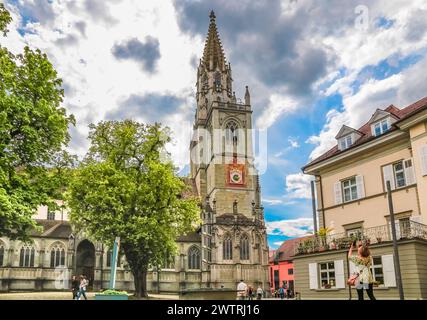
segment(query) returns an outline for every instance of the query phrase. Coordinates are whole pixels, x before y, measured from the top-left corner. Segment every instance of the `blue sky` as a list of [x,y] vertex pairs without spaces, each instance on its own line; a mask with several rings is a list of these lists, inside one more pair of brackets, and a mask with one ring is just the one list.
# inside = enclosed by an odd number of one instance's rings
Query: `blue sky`
[[215,10],[218,28],[226,56],[232,67],[236,96],[243,97],[245,84],[250,86],[255,126],[268,128],[268,169],[261,177],[262,193],[271,249],[287,238],[304,235],[311,230],[311,205],[309,186],[310,178],[301,173],[302,166],[334,145],[334,137],[343,124],[359,128],[377,108],[384,108],[391,104],[403,107],[427,95],[427,56],[427,4],[423,0],[405,1],[318,1],[272,0],[267,2],[241,1],[175,1],[169,0],[151,1],[117,0],[111,1],[89,0],[71,1],[22,0],[16,1],[6,0],[6,6],[11,12],[14,20],[7,38],[0,39],[0,43],[17,53],[27,44],[45,51],[63,79],[66,96],[63,105],[77,117],[77,127],[71,128],[72,138],[70,150],[82,156],[87,148],[87,124],[105,119],[118,119],[128,117],[147,122],[160,121],[173,129],[175,142],[168,147],[175,162],[184,171],[189,158],[188,149],[195,108],[194,93],[197,60],[201,57],[211,9]]

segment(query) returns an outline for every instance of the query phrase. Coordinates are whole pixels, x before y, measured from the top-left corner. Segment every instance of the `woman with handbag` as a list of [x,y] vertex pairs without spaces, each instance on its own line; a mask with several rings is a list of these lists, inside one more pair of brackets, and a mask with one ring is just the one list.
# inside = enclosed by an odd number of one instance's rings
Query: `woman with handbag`
[[358,300],[364,300],[364,295],[363,290],[365,289],[371,301],[372,300],[376,300],[373,293],[373,279],[371,271],[371,256],[368,244],[364,244],[359,240],[358,251],[357,249],[358,255],[356,256],[352,256],[353,248],[355,248],[356,242],[354,241],[351,246],[348,255],[349,260],[354,263],[356,273],[351,276],[348,281],[348,285],[355,285],[358,295]]

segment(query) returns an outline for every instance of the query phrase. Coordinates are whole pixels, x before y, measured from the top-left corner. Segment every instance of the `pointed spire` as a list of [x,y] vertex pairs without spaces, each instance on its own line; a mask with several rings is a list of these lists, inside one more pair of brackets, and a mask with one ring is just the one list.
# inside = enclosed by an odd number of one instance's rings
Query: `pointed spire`
[[218,33],[216,25],[216,20],[215,14],[212,9],[210,16],[210,23],[207,38],[206,40],[202,59],[206,68],[210,70],[214,70],[218,66],[220,70],[224,70],[226,65],[225,57],[220,39]]
[[245,99],[245,103],[246,105],[250,105],[250,96],[248,86],[246,86]]

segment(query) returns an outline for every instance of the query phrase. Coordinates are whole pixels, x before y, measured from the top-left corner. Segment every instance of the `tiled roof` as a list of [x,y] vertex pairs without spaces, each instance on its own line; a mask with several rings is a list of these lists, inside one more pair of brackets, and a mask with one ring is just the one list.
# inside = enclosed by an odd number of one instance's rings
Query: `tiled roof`
[[34,236],[50,238],[68,238],[72,231],[70,223],[66,221],[51,220],[39,219],[41,220],[36,220],[37,224],[43,228],[41,232],[32,231],[30,235]]
[[[308,167],[312,165],[316,164],[331,157],[347,151],[355,147],[363,144],[376,138],[376,137],[372,135],[370,122],[367,122],[357,130],[363,134],[350,148],[341,151],[338,149],[338,145],[336,145],[332,148],[326,152],[303,167],[303,170]],[[411,116],[415,113],[423,109],[427,109],[427,97],[426,97],[402,109],[397,108],[393,104],[383,110],[390,113],[398,118],[398,122]],[[396,126],[393,125],[391,129],[387,132],[391,132],[397,129]]]
[[199,233],[197,232],[191,232],[185,235],[181,235],[179,238],[178,236],[177,242],[199,242],[201,241],[201,237]]
[[296,245],[302,240],[307,239],[313,237],[312,235],[309,236],[285,240],[282,244],[278,249],[274,251],[274,254],[270,257],[269,261],[271,262],[278,261],[291,261],[295,251],[295,245]]

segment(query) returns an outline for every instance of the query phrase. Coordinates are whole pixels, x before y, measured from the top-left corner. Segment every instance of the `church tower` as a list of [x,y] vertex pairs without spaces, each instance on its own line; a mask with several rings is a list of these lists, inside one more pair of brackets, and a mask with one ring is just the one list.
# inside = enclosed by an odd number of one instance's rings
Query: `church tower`
[[235,289],[238,282],[242,279],[248,284],[255,286],[261,284],[265,289],[269,288],[268,277],[268,249],[263,211],[261,203],[259,179],[254,164],[252,137],[252,112],[249,89],[246,85],[244,100],[237,99],[233,87],[233,79],[231,65],[227,62],[217,29],[215,15],[213,10],[210,14],[210,23],[203,53],[197,71],[196,96],[197,106],[193,130],[193,137],[190,145],[191,157],[191,177],[203,202],[202,221],[202,282],[213,288],[222,286]]

